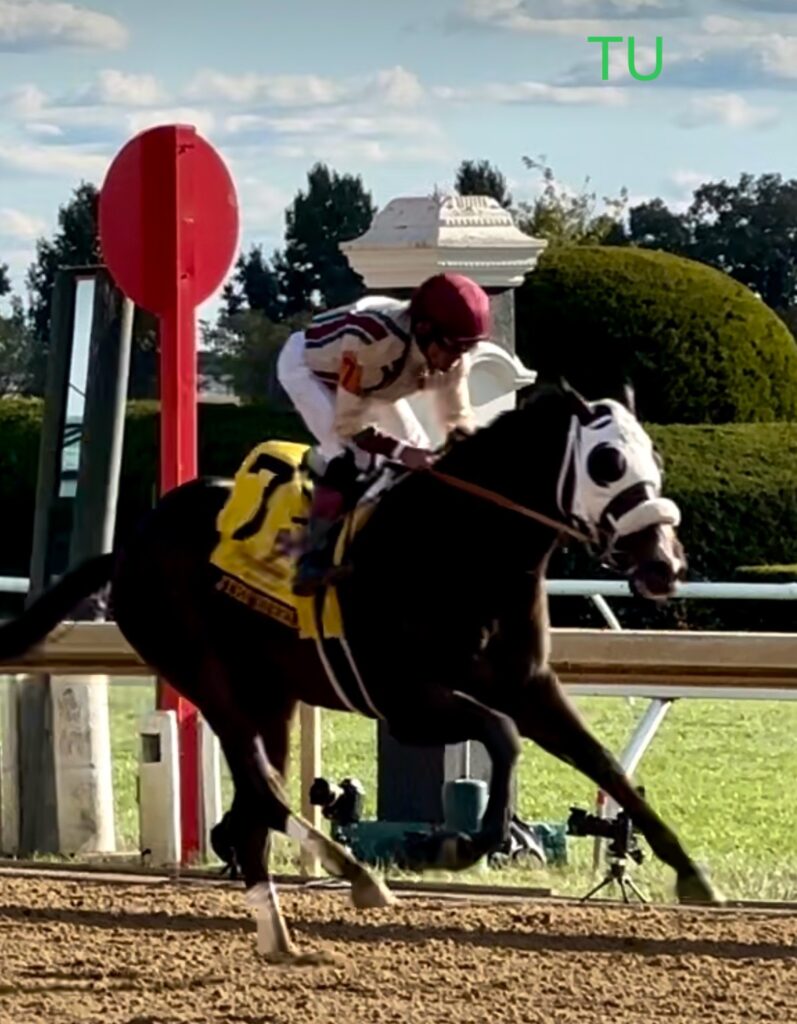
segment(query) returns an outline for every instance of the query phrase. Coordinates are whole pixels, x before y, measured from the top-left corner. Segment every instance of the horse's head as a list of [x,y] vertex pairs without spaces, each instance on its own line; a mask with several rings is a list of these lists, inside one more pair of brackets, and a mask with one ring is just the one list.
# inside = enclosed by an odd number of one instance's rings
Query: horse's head
[[677,581],[685,577],[686,559],[675,529],[680,524],[680,512],[676,503],[662,495],[662,462],[649,436],[636,418],[632,390],[626,389],[623,402],[611,398],[589,402],[563,382],[561,388],[571,415],[566,445],[557,484],[557,501],[560,511],[587,534],[603,563],[627,575],[634,590],[648,599],[665,599],[673,594]]

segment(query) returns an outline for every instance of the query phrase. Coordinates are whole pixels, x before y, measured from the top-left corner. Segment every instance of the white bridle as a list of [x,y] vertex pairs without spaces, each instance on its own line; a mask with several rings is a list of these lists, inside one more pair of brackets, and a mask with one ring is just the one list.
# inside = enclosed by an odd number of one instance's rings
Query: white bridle
[[673,500],[661,496],[662,477],[652,441],[632,413],[619,402],[608,399],[587,404],[594,416],[587,423],[573,415],[557,484],[557,504],[563,515],[580,526],[602,551],[604,558],[612,559],[614,547],[619,538],[653,525],[680,525],[680,510]]

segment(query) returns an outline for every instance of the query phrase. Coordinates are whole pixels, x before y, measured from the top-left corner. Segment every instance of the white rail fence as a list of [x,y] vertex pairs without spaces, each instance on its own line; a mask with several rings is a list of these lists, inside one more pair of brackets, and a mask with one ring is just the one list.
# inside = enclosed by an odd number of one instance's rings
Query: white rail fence
[[[619,760],[633,774],[675,701],[682,698],[797,700],[797,633],[751,633],[623,630],[604,598],[631,597],[627,584],[620,581],[551,580],[548,584],[549,595],[589,597],[603,610],[609,629],[552,629],[552,663],[570,694],[646,698],[649,702]],[[40,673],[118,678],[149,675],[148,670],[112,623],[78,623],[58,631],[17,663],[0,665],[0,676]],[[147,806],[141,805],[142,826],[151,835],[168,830],[153,852],[153,862],[170,863],[179,844],[171,831],[175,818],[174,769],[165,752],[171,747],[169,713],[157,713],[164,716],[159,725],[150,720],[141,730],[143,744],[148,736],[164,757],[141,760],[140,777],[150,780],[139,789]],[[695,583],[681,585],[675,598],[714,599],[797,600],[797,583],[773,584]],[[301,783],[303,814],[319,823],[319,810],[308,803],[311,780],[321,774],[320,716],[317,709],[301,708]],[[204,742],[204,790],[209,796],[205,809],[206,828],[212,826],[219,808],[218,785],[219,759],[215,737]],[[6,849],[10,833],[6,820],[15,808],[7,757],[0,796]],[[26,593],[27,580],[0,579],[0,591]],[[608,815],[612,809],[598,794],[597,811]],[[13,754],[13,738],[6,729],[4,749]],[[306,862],[306,873],[317,873],[317,866]],[[151,765],[161,763],[160,776]]]

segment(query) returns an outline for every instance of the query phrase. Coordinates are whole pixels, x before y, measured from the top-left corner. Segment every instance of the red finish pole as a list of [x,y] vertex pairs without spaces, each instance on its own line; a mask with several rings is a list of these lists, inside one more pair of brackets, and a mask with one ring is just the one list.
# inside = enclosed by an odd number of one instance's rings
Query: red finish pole
[[[162,494],[196,477],[198,472],[196,322],[194,288],[195,273],[193,185],[191,163],[193,132],[188,128],[175,127],[174,158],[176,179],[174,187],[164,191],[171,201],[167,215],[175,231],[176,273],[182,268],[177,284],[174,307],[160,317],[160,395],[161,403],[160,468],[160,490]],[[158,681],[158,706],[159,710],[174,710],[177,714],[180,758],[180,787],[182,863],[187,864],[195,860],[200,851],[200,790],[199,724],[197,709],[180,695],[165,681]]]
[[[189,124],[154,127],[133,138],[118,154],[107,173],[100,197],[100,234],[104,258],[117,284],[136,304],[160,317],[160,494],[195,478],[198,471],[197,436],[197,362],[196,307],[218,288],[231,267],[238,241],[239,216],[234,184],[220,156]],[[200,849],[201,793],[198,710],[176,692],[167,680],[158,680],[157,708],[176,711],[179,727],[181,793],[182,863],[191,863]]]

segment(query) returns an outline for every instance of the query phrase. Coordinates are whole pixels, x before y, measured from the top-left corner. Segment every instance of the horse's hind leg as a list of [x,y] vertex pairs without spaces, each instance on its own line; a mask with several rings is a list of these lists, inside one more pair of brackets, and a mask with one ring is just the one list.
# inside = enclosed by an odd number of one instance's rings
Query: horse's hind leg
[[705,875],[689,856],[676,835],[658,816],[640,794],[612,754],[593,736],[565,694],[555,673],[548,667],[530,679],[517,698],[512,699],[511,712],[521,733],[555,756],[576,768],[592,780],[626,810],[649,844],[654,854],[676,871],[678,898],[684,902],[718,902],[718,898]]
[[361,908],[385,907],[394,903],[394,897],[381,881],[342,846],[315,828],[301,816],[294,813],[289,806],[280,777],[262,740],[258,737],[255,742],[255,753],[261,775],[267,782],[273,798],[279,805],[281,822],[277,827],[318,857],[322,865],[332,876],[347,879],[351,884],[351,897],[354,905]]
[[[235,794],[231,808],[224,820],[225,832],[244,877],[247,904],[254,914],[257,926],[257,948],[259,953],[272,957],[292,956],[295,952],[279,904],[278,894],[270,873],[271,831],[282,827],[282,807],[264,783],[253,750],[256,741],[262,742],[255,732],[250,718],[227,708],[225,714],[217,714],[211,723],[218,735],[233,778]],[[284,770],[287,753],[290,708],[283,714],[276,714],[269,723],[268,739],[280,771]]]

